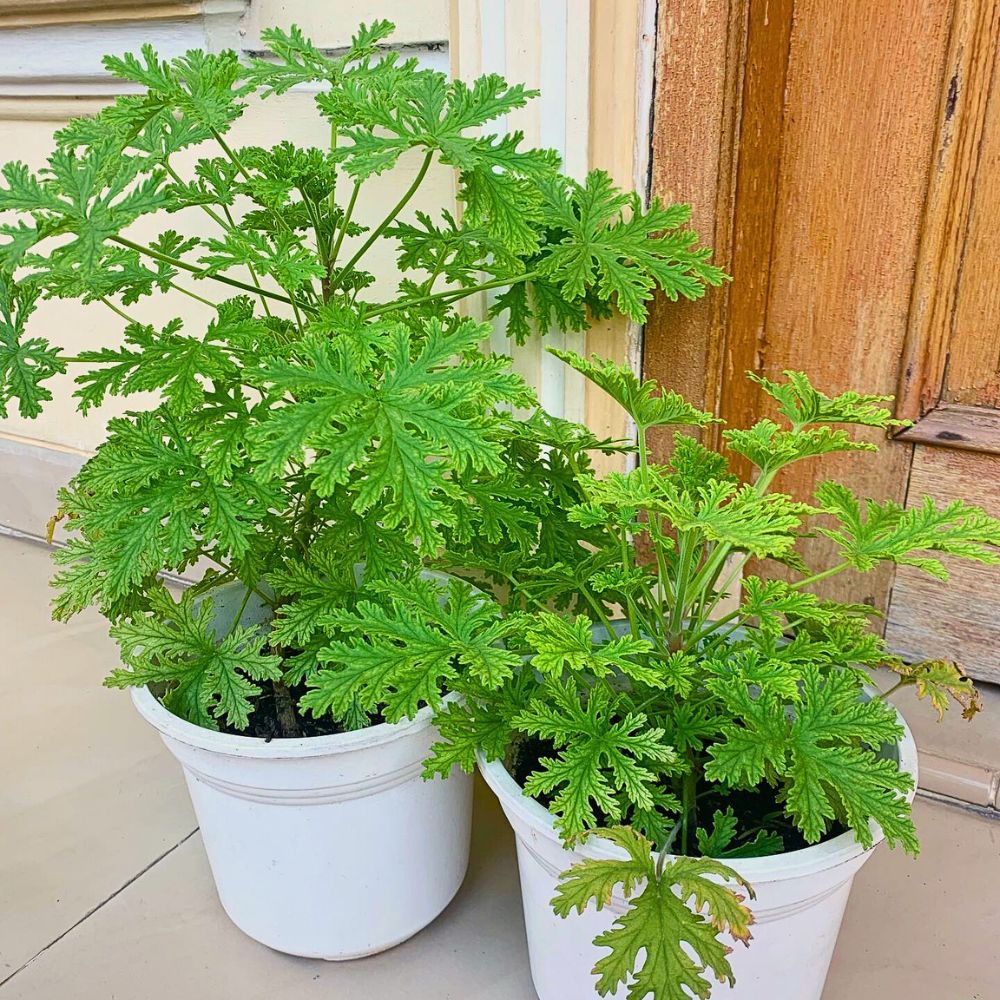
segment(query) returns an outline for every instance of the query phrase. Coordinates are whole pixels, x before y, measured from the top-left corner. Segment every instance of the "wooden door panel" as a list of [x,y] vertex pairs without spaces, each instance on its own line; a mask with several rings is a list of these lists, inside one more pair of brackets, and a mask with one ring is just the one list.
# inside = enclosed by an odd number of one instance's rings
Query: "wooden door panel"
[[[743,376],[746,369],[778,378],[787,367],[806,370],[825,391],[898,392],[897,414],[917,424],[889,441],[873,431],[880,455],[825,456],[792,468],[778,485],[805,498],[822,478],[839,478],[862,496],[916,503],[925,491],[944,503],[959,496],[996,510],[1000,488],[1000,137],[1000,0],[888,0],[875,4],[832,4],[825,0],[679,0],[661,5],[652,169],[652,193],[694,203],[700,230],[716,244],[716,260],[734,279],[703,302],[654,310],[646,331],[643,368],[665,385],[683,390],[739,427],[770,413],[768,400]],[[965,662],[975,675],[1000,680],[997,662],[1000,570],[959,567],[950,590],[889,565],[876,575],[828,580],[827,597],[868,601],[887,614],[889,640],[908,656],[944,655]],[[806,556],[813,565],[826,565],[833,554],[827,539],[809,539]],[[695,25],[682,38],[676,30],[681,21]]]
[[[1000,683],[1000,590],[997,567],[950,559],[945,561],[952,575],[948,582],[938,581],[911,567],[900,567],[896,574],[885,634],[892,648],[907,659],[940,658],[959,661],[974,676]],[[982,507],[993,516],[1000,517],[1000,456],[938,447],[916,447],[911,472],[909,494],[915,503],[926,493],[942,505],[959,496]]]
[[986,118],[976,166],[974,192],[963,254],[943,396],[948,402],[1000,408],[1000,71],[1000,47],[998,47],[986,108]]

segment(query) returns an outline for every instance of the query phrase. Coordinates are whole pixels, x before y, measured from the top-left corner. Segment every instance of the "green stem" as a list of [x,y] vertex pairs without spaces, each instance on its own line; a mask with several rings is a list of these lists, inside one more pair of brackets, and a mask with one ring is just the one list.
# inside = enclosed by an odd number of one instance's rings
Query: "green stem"
[[[101,302],[127,322],[131,324],[141,325],[140,323],[117,306],[112,301],[105,297],[99,297]],[[65,361],[74,361],[79,360],[74,357],[68,357],[61,359]]]
[[244,597],[237,611],[229,631],[228,635],[232,635],[236,629],[240,627],[240,621],[245,610],[249,602],[250,598],[255,588],[247,586]]
[[370,319],[387,312],[404,309],[434,301],[447,300],[448,304],[485,290],[521,283],[532,279],[538,276],[538,271],[532,271],[518,276],[502,278],[467,288],[446,290],[441,292],[422,296],[400,302],[388,303],[366,312],[365,316]]
[[[258,275],[253,265],[248,262],[247,267],[252,281],[259,293],[262,291],[262,285]],[[228,206],[223,205],[222,207],[227,221],[230,227],[235,230],[237,226]],[[264,311],[268,318],[272,317],[270,309],[268,305],[267,299],[262,297],[261,302]]]
[[849,563],[845,561],[826,570],[790,584],[790,589],[800,589],[833,576],[851,567]]
[[914,680],[911,678],[903,678],[891,687],[875,696],[875,700],[885,700],[901,688],[913,684]]
[[180,285],[175,282],[171,282],[171,287],[177,291],[201,303],[208,306],[214,310],[218,308],[217,304],[201,296],[195,292]]
[[361,187],[361,181],[356,181],[343,218],[342,224],[337,230],[336,238],[328,257],[331,267],[335,265],[338,256],[348,229],[350,225],[355,207]]
[[709,582],[705,589],[705,593],[712,589],[714,595],[710,602],[703,604],[699,612],[699,618],[701,622],[707,620],[733,584],[739,577],[749,560],[749,555],[745,555],[741,560],[737,561],[735,566],[722,583]]
[[224,139],[221,133],[211,126],[210,129],[211,133],[232,163],[248,182],[253,180],[251,176],[246,168],[239,159],[235,153],[229,146]]
[[693,769],[693,763],[689,761],[690,770],[684,774],[682,788],[681,843],[681,855],[689,856],[689,849],[697,822],[696,810],[697,806],[697,779]]
[[690,532],[679,532],[678,549],[678,564],[674,602],[671,612],[669,627],[671,636],[678,635],[684,619],[684,613],[687,603],[687,591],[693,551],[693,540]]
[[593,596],[586,587],[581,587],[581,592],[588,603],[598,617],[602,626],[607,630],[609,642],[614,638],[615,632],[611,622],[597,600]]
[[734,628],[726,632],[725,636],[729,635],[744,623],[742,609],[738,609],[725,616],[712,622],[710,626],[690,637],[686,643],[684,648],[686,652],[692,652],[696,649],[699,642],[716,634],[721,627],[735,620],[740,619]]
[[433,150],[429,150],[423,160],[413,182],[396,204],[378,226],[372,231],[367,239],[346,264],[330,288],[330,294],[342,287],[344,279],[353,271],[354,266],[383,233],[412,198],[423,181],[430,166],[433,158]]
[[294,305],[292,299],[278,293],[272,292],[220,274],[208,274],[202,269],[186,262],[137,243],[123,236],[111,236],[110,240],[114,241],[143,255],[188,272],[200,278],[210,278],[214,280],[251,293],[290,305]]
[[[223,570],[225,574],[235,579],[239,579],[238,574],[230,567],[203,549],[199,549],[197,555],[207,559]],[[260,597],[263,602],[270,607],[275,607],[275,600],[267,595],[256,586],[254,585],[249,588]]]

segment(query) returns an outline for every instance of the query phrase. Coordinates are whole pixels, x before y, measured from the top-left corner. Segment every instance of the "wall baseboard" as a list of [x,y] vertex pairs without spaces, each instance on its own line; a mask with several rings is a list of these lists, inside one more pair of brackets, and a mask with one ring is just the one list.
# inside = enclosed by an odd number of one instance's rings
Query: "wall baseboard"
[[57,509],[57,493],[78,471],[88,456],[86,452],[44,443],[0,432],[0,531],[35,538],[45,538],[48,522]]

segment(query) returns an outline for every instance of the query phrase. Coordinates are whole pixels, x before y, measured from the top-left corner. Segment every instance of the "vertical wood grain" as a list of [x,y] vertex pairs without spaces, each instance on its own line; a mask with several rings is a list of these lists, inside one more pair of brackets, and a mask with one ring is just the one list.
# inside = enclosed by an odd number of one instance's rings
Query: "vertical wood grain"
[[[885,632],[891,648],[908,659],[941,658],[960,661],[973,677],[1000,683],[1000,568],[953,559],[945,560],[952,577],[944,583],[910,567],[898,568]],[[925,493],[942,505],[959,496],[985,508],[992,515],[1000,518],[1000,456],[931,447],[918,447],[915,452],[907,505],[917,505]]]
[[[994,46],[995,57],[979,156],[967,238],[965,244],[951,342],[944,397],[947,401],[995,408],[1000,406],[1000,244],[1000,97],[1000,43]],[[1000,36],[1000,4],[997,4],[997,35]]]
[[[731,235],[734,137],[740,118],[740,88],[746,36],[746,4],[729,0],[684,0],[680,3],[660,4],[657,42],[651,192],[665,202],[678,201],[692,205],[692,226],[715,251],[715,262],[728,269],[731,265]],[[659,296],[647,325],[644,349],[645,373],[707,408],[715,408],[717,391],[717,350],[722,335],[723,307],[729,288],[712,290],[700,301],[672,303]],[[657,449],[668,449],[669,437],[656,440]]]
[[907,333],[901,359],[897,395],[897,414],[904,419],[917,420],[939,403],[942,392],[967,239],[985,125],[991,78],[1000,39],[1000,0],[955,0],[946,65],[938,100],[937,132],[909,312]]
[[[755,49],[752,19],[744,103],[730,330],[723,365],[722,415],[731,423],[744,426],[771,412],[770,401],[740,374],[747,368],[777,379],[788,368],[806,371],[823,391],[894,392],[904,338],[950,24],[951,0],[898,0],[877,4],[832,5],[821,0],[797,0],[792,12],[777,158],[765,135],[778,83],[765,70],[769,48]],[[884,445],[880,455],[833,455],[792,465],[778,487],[807,498],[821,480],[836,477],[864,496],[903,500],[911,450],[872,431],[866,437]],[[892,572],[885,570],[862,578],[841,577],[828,582],[827,596],[862,601],[886,608]],[[806,561],[821,567],[835,557],[831,542],[817,537],[804,543]],[[773,96],[756,115],[753,77]],[[766,251],[768,210],[762,213],[760,199],[773,198],[773,231]],[[742,162],[749,145],[762,150],[759,166]],[[776,190],[769,185],[776,169]],[[779,28],[760,25],[765,33]]]

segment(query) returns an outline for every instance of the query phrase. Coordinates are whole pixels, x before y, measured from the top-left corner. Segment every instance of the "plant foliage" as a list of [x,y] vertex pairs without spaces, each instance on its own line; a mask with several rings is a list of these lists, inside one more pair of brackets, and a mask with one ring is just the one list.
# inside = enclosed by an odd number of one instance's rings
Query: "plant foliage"
[[[14,220],[0,228],[0,410],[35,418],[51,395],[50,380],[73,366],[79,409],[85,413],[116,396],[134,406],[108,424],[107,439],[60,496],[71,540],[57,555],[57,618],[96,605],[110,621],[125,660],[108,684],[161,684],[170,709],[201,726],[245,730],[263,689],[309,688],[299,708],[353,728],[377,715],[394,721],[441,702],[459,676],[491,688],[510,678],[517,657],[500,646],[508,627],[491,626],[468,585],[456,585],[440,600],[420,574],[428,565],[481,564],[501,550],[509,560],[540,547],[556,563],[578,534],[561,512],[564,498],[578,499],[569,461],[584,469],[593,439],[544,415],[507,357],[483,351],[494,326],[521,340],[538,327],[578,328],[615,306],[641,320],[653,289],[692,299],[721,279],[678,206],[642,205],[597,170],[579,184],[563,176],[555,152],[526,147],[519,133],[495,135],[489,123],[525,105],[535,93],[494,75],[459,82],[384,47],[393,24],[381,20],[360,28],[345,53],[330,58],[295,28],[264,31],[267,54],[243,64],[233,52],[193,52],[164,60],[151,48],[104,60],[109,72],[137,91],[62,129],[46,165],[36,172],[16,161],[0,169],[0,209]],[[316,92],[317,147],[238,145],[232,128],[252,104],[303,85]],[[105,311],[121,335],[70,356],[27,328],[36,306],[50,298],[69,298]],[[214,589],[228,583],[268,609],[264,629],[249,633],[238,615],[228,635],[214,635]],[[430,170],[457,171],[459,211],[412,211]],[[400,198],[382,216],[362,217],[372,178],[398,168]],[[489,287],[500,289],[491,326],[457,315],[459,301]],[[398,286],[376,298],[368,262],[382,245],[398,262]],[[164,591],[159,575],[211,566],[202,583],[177,603]],[[162,326],[141,319],[145,299],[165,296],[178,313]],[[348,644],[361,635],[376,642],[357,658]]]
[[[545,803],[567,842],[594,831],[628,851],[630,861],[588,860],[567,872],[554,904],[558,913],[606,903],[618,884],[631,905],[595,943],[611,950],[594,966],[600,995],[625,987],[633,1000],[709,996],[707,971],[726,981],[730,970],[715,934],[728,928],[744,938],[738,880],[712,865],[813,844],[848,828],[866,849],[880,836],[914,854],[918,847],[910,810],[913,780],[890,752],[904,734],[896,710],[867,683],[874,668],[887,667],[941,712],[953,696],[970,717],[978,708],[976,691],[954,663],[901,663],[869,627],[871,607],[832,603],[816,595],[813,585],[846,570],[868,571],[887,561],[945,576],[941,555],[1000,564],[1000,522],[959,501],[938,509],[930,500],[903,509],[892,503],[860,500],[840,484],[822,483],[808,504],[773,488],[780,469],[813,455],[859,449],[847,429],[852,425],[886,428],[894,422],[878,397],[820,394],[801,373],[789,372],[785,382],[757,381],[775,398],[783,423],[765,419],[750,428],[722,430],[726,450],[715,451],[681,430],[667,462],[651,462],[645,436],[653,428],[675,424],[704,429],[712,419],[679,397],[600,359],[557,353],[626,408],[639,432],[636,468],[600,476],[575,458],[569,464],[578,502],[562,494],[576,548],[564,545],[556,565],[545,552],[491,565],[503,578],[490,620],[485,603],[476,610],[488,628],[504,627],[506,648],[524,661],[497,682],[455,683],[466,699],[443,714],[430,773],[442,773],[456,763],[471,769],[477,747],[491,760],[528,761],[523,791]],[[808,569],[797,549],[808,532],[824,533],[841,555],[831,566]],[[751,573],[750,559],[778,559],[792,569],[780,580]],[[749,458],[758,467],[752,483],[739,483],[726,452]],[[681,902],[691,896],[716,917],[699,923]],[[722,599],[743,575],[740,598],[735,610],[720,611]],[[689,877],[720,876],[725,884],[693,890]]]
[[[599,831],[620,853],[567,871],[553,906],[559,914],[606,905],[618,885],[629,904],[598,941],[597,991],[671,1000],[710,995],[710,979],[733,981],[722,934],[749,940],[748,886],[721,861],[781,851],[790,837],[811,844],[847,827],[868,847],[877,825],[888,840],[918,849],[907,800],[913,782],[887,750],[902,734],[895,711],[863,685],[869,669],[886,664],[940,712],[952,696],[974,715],[976,693],[954,663],[901,664],[867,626],[870,609],[821,600],[810,586],[847,568],[864,572],[888,562],[946,576],[941,555],[997,563],[1000,525],[975,507],[863,501],[835,482],[822,485],[808,503],[771,488],[782,467],[816,455],[873,448],[852,438],[848,427],[894,425],[884,397],[821,394],[801,372],[756,382],[774,399],[779,419],[722,431],[722,453],[679,430],[670,460],[651,462],[646,435],[667,425],[708,430],[715,418],[622,366],[561,351],[557,355],[623,406],[637,428],[635,469],[598,476],[592,454],[634,450],[542,412],[509,360],[483,349],[496,326],[518,342],[540,329],[578,330],[615,309],[640,322],[654,293],[693,299],[724,278],[686,225],[690,212],[618,190],[601,170],[577,182],[563,175],[553,151],[525,148],[521,133],[494,134],[490,125],[536,95],[495,75],[458,82],[383,47],[392,24],[362,26],[343,55],[330,58],[296,29],[264,31],[268,54],[242,65],[233,51],[162,59],[150,48],[104,62],[132,90],[95,116],[69,122],[41,171],[12,161],[1,168],[0,303],[0,413],[36,417],[52,395],[51,380],[73,366],[79,410],[135,398],[60,498],[70,541],[56,553],[57,618],[95,606],[109,619],[123,656],[108,685],[153,685],[171,711],[203,727],[245,731],[265,691],[292,709],[291,736],[307,712],[347,729],[434,709],[440,733],[426,775],[528,755],[525,791],[549,806],[566,841]],[[231,132],[249,105],[303,85],[314,91],[322,147],[238,145]],[[52,297],[104,309],[121,334],[72,356],[27,329],[34,310]],[[414,200],[432,169],[457,172],[459,211],[416,211]],[[777,559],[793,570],[793,582],[747,574],[737,610],[720,613],[720,602],[751,559]],[[797,551],[806,530],[826,535],[842,555],[836,565],[809,571]],[[383,216],[362,217],[374,177],[398,169],[400,195]],[[396,256],[399,282],[378,292],[368,256],[383,246]],[[458,315],[460,300],[491,289],[493,326]],[[178,309],[162,326],[141,319],[144,300],[165,295]],[[204,577],[177,600],[161,579],[196,567]],[[757,467],[753,483],[739,482],[726,450]],[[763,815],[741,807],[748,797],[771,802]],[[246,621],[249,603],[264,609],[262,625]]]

